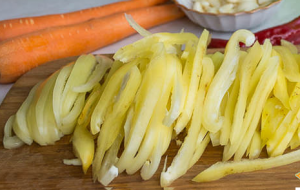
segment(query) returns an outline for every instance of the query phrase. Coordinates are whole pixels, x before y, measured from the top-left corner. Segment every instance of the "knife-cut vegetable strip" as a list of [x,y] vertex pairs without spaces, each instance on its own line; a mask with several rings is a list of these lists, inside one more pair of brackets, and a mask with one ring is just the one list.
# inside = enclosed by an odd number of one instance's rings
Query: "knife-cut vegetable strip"
[[223,145],[227,145],[229,142],[231,130],[231,126],[233,119],[234,111],[236,103],[236,100],[238,96],[239,86],[239,80],[240,79],[236,78],[230,90],[228,99],[225,110],[223,127],[221,129],[220,140],[220,144]]
[[103,158],[105,153],[112,145],[120,132],[125,119],[126,113],[134,99],[136,93],[140,84],[141,80],[141,76],[137,66],[134,66],[124,77],[122,84],[120,87],[119,92],[112,105],[112,110],[108,112],[108,113],[102,127],[97,140],[97,146],[95,160],[93,164],[93,168],[94,178],[95,180],[95,175],[100,171],[102,163]]
[[286,47],[279,46],[275,46],[273,47],[280,55],[282,60],[283,66],[283,72],[285,76],[289,81],[294,82],[300,82],[300,74],[299,67],[293,55]]
[[[267,62],[271,56],[272,52],[274,52],[272,49],[272,45],[269,39],[266,39],[264,42],[263,46],[262,44],[263,54],[259,63],[252,76],[250,81],[249,94],[250,98],[252,96],[257,85],[259,81],[261,76],[265,70],[267,66]],[[275,56],[274,54],[273,56]]]
[[267,143],[268,152],[269,156],[273,157],[276,156],[283,154],[289,143],[296,131],[299,125],[300,121],[300,109],[292,111],[291,111],[285,116],[289,119],[285,120],[285,118],[277,129],[272,137]]
[[215,73],[218,71],[224,59],[224,54],[218,51],[214,53],[211,57],[211,58],[213,61],[215,69]]
[[61,69],[59,72],[54,88],[53,93],[53,111],[55,116],[56,122],[59,125],[57,126],[61,126],[61,105],[63,100],[61,95],[62,95],[65,85],[72,70],[74,66],[74,64],[69,64]]
[[[220,144],[223,145],[227,145],[229,142],[231,131],[234,114],[234,111],[236,106],[237,98],[239,94],[240,78],[241,77],[237,76],[230,88],[228,90],[227,94],[227,98],[226,105],[224,105],[224,122],[222,127],[220,130]],[[240,51],[240,54],[239,65],[241,65],[244,61],[248,53],[244,51]],[[241,67],[239,66],[238,69],[237,74],[238,76],[240,72],[239,71]],[[223,99],[223,103],[226,98],[226,95]]]
[[81,125],[87,126],[90,122],[91,115],[96,105],[96,104],[100,97],[101,93],[101,87],[102,87],[99,83],[95,85],[92,91],[88,96],[88,97],[85,102],[85,104],[78,118],[78,124]]
[[300,141],[298,135],[298,133],[295,133],[292,138],[289,144],[289,145],[291,149],[292,150],[300,146]]
[[111,59],[104,56],[97,55],[96,57],[97,63],[87,82],[86,83],[79,86],[77,86],[73,87],[73,91],[78,92],[87,92],[91,90],[97,83],[99,83],[102,78],[108,69],[112,66],[113,62]]
[[53,88],[55,84],[56,79],[58,75],[58,71],[42,83],[37,89],[35,96],[33,97],[33,101],[28,110],[27,117],[27,124],[31,135],[34,141],[41,145],[55,144],[53,143],[60,139],[63,135],[59,129],[56,123],[53,111],[52,101],[53,95]]
[[298,54],[298,48],[292,43],[288,41],[282,39],[280,42],[281,42],[281,46],[286,47],[288,49],[289,49],[290,52],[294,54]]
[[153,149],[149,158],[144,164],[141,170],[141,176],[143,180],[147,180],[151,178],[155,173],[157,170],[162,156],[167,149],[170,143],[173,127],[161,126],[160,130],[157,135],[155,146]]
[[267,100],[264,107],[261,118],[261,133],[262,147],[267,144],[267,143],[273,136],[276,130],[283,120],[289,111],[276,97],[272,97]]
[[[126,171],[129,175],[134,173],[142,167],[149,157],[154,148],[156,143],[152,143],[156,141],[157,141],[158,135],[161,130],[160,128],[164,127],[163,125],[162,127],[162,122],[165,115],[165,111],[167,106],[171,91],[173,80],[174,82],[174,74],[176,71],[176,62],[174,62],[171,55],[165,55],[167,59],[166,61],[167,67],[166,71],[165,72],[165,78],[162,91],[161,96],[158,100],[157,105],[155,106],[153,114],[150,121],[145,135],[142,143],[137,154],[134,158],[131,164],[127,166]],[[162,144],[159,145],[162,146]]]
[[261,78],[253,95],[247,108],[247,113],[245,114],[245,118],[243,122],[243,129],[240,135],[239,143],[237,143],[239,147],[236,152],[234,158],[236,160],[240,160],[246,151],[246,150],[250,143],[254,133],[258,125],[263,108],[264,105],[274,86],[277,78],[277,74],[279,63],[278,57],[273,57],[269,59],[268,66]]
[[97,174],[98,180],[100,183],[106,186],[116,177],[118,176],[118,168],[115,167],[116,162],[117,164],[118,158],[118,152],[120,148],[122,141],[124,137],[123,130],[118,134],[118,136],[112,145],[106,153],[102,163],[101,169],[99,173]]
[[144,37],[152,35],[153,34],[142,27],[137,23],[135,21],[132,16],[125,13],[125,17],[127,21],[130,25],[133,28],[142,36]]
[[188,89],[187,93],[184,107],[182,112],[177,120],[176,124],[174,128],[174,129],[178,135],[185,127],[189,121],[192,116],[193,111],[197,92],[199,85],[200,78],[202,71],[202,62],[203,58],[206,53],[206,49],[209,39],[209,32],[206,30],[204,30],[199,39],[195,54],[192,61],[190,62],[185,63],[187,64],[191,64],[191,73],[188,80]]
[[278,98],[288,110],[289,108],[290,110],[289,97],[287,86],[287,81],[285,77],[281,67],[279,67],[278,70],[278,75],[277,80],[274,87],[273,92],[274,96]]
[[128,141],[123,152],[116,166],[119,168],[119,172],[123,172],[131,163],[139,148],[144,136],[156,105],[161,94],[162,93],[166,70],[167,69],[165,53],[163,52],[162,47],[163,44],[158,44],[157,55],[152,58],[150,62],[147,70],[145,71],[143,79],[135,99],[135,108],[129,135],[128,137]]
[[[263,107],[266,100],[274,86],[277,76],[278,67],[279,63],[278,61],[278,57],[271,57],[268,62],[268,66],[264,72],[257,86],[248,106],[243,123],[243,127],[238,141],[234,144],[229,144],[225,146],[223,154],[223,161],[227,161],[235,154],[235,159],[238,160],[242,157],[250,142],[254,132],[258,124]],[[234,153],[239,149],[238,155]]]
[[193,177],[193,181],[200,182],[207,182],[217,180],[228,175],[237,173],[248,172],[259,170],[263,170],[276,167],[281,166],[287,165],[292,163],[297,162],[300,160],[300,150],[296,150],[296,151],[285,154],[280,156],[268,158],[260,159],[249,160],[247,159],[239,161],[218,162],[210,167],[199,174],[194,178]]
[[109,105],[113,98],[117,93],[118,90],[121,86],[123,78],[132,67],[139,64],[139,60],[138,59],[126,64],[115,72],[111,77],[106,86],[92,114],[91,119],[90,127],[92,134],[97,134],[100,130],[100,128],[104,120],[105,115]]
[[251,143],[248,148],[249,150],[249,159],[254,159],[258,158],[262,150],[262,146],[261,144],[262,140],[261,139],[261,135],[259,131],[255,131],[255,132],[252,138]]
[[173,85],[171,100],[171,106],[166,115],[163,121],[163,124],[167,126],[171,126],[173,124],[180,114],[182,112],[184,104],[184,91],[182,73],[182,66],[180,61],[177,57],[173,56],[173,61],[176,62],[176,68]]
[[15,115],[11,115],[13,116],[10,116],[4,127],[4,131],[3,144],[4,148],[9,149],[17,148],[23,145],[25,143],[17,136],[12,134],[14,133],[12,131],[13,127],[13,123],[15,119]]
[[300,83],[296,83],[290,95],[289,102],[289,103],[291,110],[296,110],[300,108],[300,104],[299,100],[300,96]]
[[210,141],[210,139],[209,135],[206,135],[201,141],[196,147],[196,149],[194,153],[192,158],[191,159],[189,164],[189,168],[190,168],[197,162],[204,152],[206,148]]
[[[187,134],[177,154],[174,158],[171,164],[167,169],[167,170],[162,172],[160,182],[163,187],[171,184],[175,180],[181,176],[185,174],[190,167],[190,163],[194,153],[197,147],[196,146],[199,134],[201,130],[201,124],[202,120],[201,116],[203,112],[203,103],[207,90],[212,79],[214,75],[214,66],[210,58],[206,57],[202,61],[203,69],[203,73],[201,78],[199,90],[198,90],[195,103],[195,108],[193,112],[193,116],[191,122],[191,124],[188,129]],[[199,46],[202,46],[201,42],[199,42]],[[205,36],[202,37],[205,39]]]
[[[73,90],[73,88],[84,85],[88,80],[91,76],[96,66],[97,62],[95,56],[91,55],[83,55],[78,58],[73,66],[68,66],[62,69],[58,76],[59,80],[56,80],[56,83],[54,89],[53,101],[55,117],[58,124],[59,129],[65,134],[70,134],[72,133],[77,122],[77,119],[84,105],[84,99],[80,98],[80,93],[82,97],[87,92],[79,93]],[[89,84],[87,88],[83,86],[82,90],[89,90],[90,87],[94,87]],[[93,82],[93,86],[97,83]]]
[[136,58],[140,57],[149,58],[154,55],[152,50],[151,52],[151,47],[155,44],[159,42],[160,42],[164,43],[166,47],[172,47],[168,45],[175,45],[175,44],[179,45],[187,43],[189,41],[197,42],[197,38],[194,34],[190,33],[158,33],[146,37],[138,41],[121,48],[114,54],[113,58],[120,61],[125,62],[129,62]]
[[249,52],[242,63],[240,68],[238,78],[239,76],[240,87],[235,109],[234,110],[234,114],[231,128],[230,141],[233,144],[237,141],[241,132],[244,115],[246,111],[247,101],[249,93],[249,89],[250,81],[252,75],[261,58],[262,54],[261,46],[257,41],[249,50]]
[[83,171],[86,175],[88,169],[91,165],[93,161],[94,155],[94,141],[93,137],[86,127],[81,125],[77,125],[75,128],[72,138],[73,150],[76,157],[78,157],[81,162]]
[[220,116],[220,108],[222,100],[225,94],[228,90],[233,82],[235,78],[239,60],[239,45],[238,47],[239,42],[243,42],[248,46],[252,45],[255,40],[254,34],[249,31],[245,30],[237,30],[231,37],[226,47],[224,56],[224,60],[221,66],[216,74],[208,91],[204,104],[204,109],[203,122],[204,126],[207,130],[212,132],[216,132],[221,129],[224,122],[224,116]]
[[[73,126],[76,126],[77,120],[84,106],[85,102],[85,93],[79,93],[75,101],[71,110],[70,111],[66,116],[61,119],[61,123],[64,129],[61,130],[66,134],[68,134],[68,132],[66,132],[67,126],[74,128]],[[69,130],[71,130],[70,128]]]
[[69,113],[73,106],[75,101],[76,101],[78,94],[78,93],[73,90],[74,87],[82,85],[86,83],[91,74],[95,67],[97,62],[95,57],[92,55],[85,55],[79,57],[74,65],[74,66],[69,76],[64,88],[62,95],[61,113],[61,117],[65,117]]
[[15,119],[14,118],[13,129],[14,133],[25,143],[29,145],[31,145],[33,141],[33,140],[29,131],[28,128],[26,115],[30,105],[32,103],[34,94],[36,93],[36,89],[37,89],[40,83],[38,83],[30,90],[29,94],[26,99],[22,104],[18,111],[17,111]]

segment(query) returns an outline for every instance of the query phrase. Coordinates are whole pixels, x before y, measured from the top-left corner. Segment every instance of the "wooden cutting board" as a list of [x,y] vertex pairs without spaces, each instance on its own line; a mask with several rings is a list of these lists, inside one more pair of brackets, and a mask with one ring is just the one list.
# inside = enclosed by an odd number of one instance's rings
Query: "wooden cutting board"
[[[70,136],[66,136],[54,145],[42,147],[34,143],[30,146],[25,145],[17,149],[11,150],[4,149],[2,141],[3,137],[3,130],[5,123],[10,116],[15,113],[27,96],[31,88],[38,82],[44,79],[64,65],[76,59],[76,57],[72,57],[45,64],[30,71],[21,77],[13,86],[7,95],[0,107],[0,189],[100,189],[105,189],[101,184],[92,182],[91,171],[91,167],[86,175],[83,174],[80,166],[67,166],[62,163],[63,159],[74,158],[72,151],[72,147],[69,143]],[[294,176],[300,171],[300,162],[281,167],[271,169],[262,171],[231,175],[217,181],[206,183],[197,183],[190,181],[194,176],[216,162],[221,160],[223,148],[209,145],[200,160],[183,176],[175,181],[172,185],[174,190],[185,189],[200,189],[204,190],[209,189],[217,190],[230,189],[269,189],[273,190],[278,189],[289,189],[293,190],[297,187],[300,187],[300,180]],[[143,181],[138,172],[134,175],[121,174],[109,185],[113,190],[122,189],[141,189],[145,190],[152,189],[162,189],[159,184],[160,175],[163,165],[163,159],[159,168],[155,175],[149,181]],[[166,154],[168,157],[168,166],[179,148],[173,141]],[[261,157],[266,157],[265,152]]]

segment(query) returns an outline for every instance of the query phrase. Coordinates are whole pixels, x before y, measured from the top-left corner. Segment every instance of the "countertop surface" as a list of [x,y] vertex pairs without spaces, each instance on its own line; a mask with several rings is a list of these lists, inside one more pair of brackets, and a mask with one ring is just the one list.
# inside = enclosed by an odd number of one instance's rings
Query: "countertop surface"
[[[49,14],[62,13],[74,11],[91,7],[98,6],[119,1],[119,0],[50,0],[0,0],[0,20],[4,20],[8,19]],[[300,0],[283,0],[283,1],[277,14],[269,19],[269,20],[262,25],[256,28],[250,30],[254,32],[259,31],[267,28],[285,23],[295,18],[300,15]],[[179,32],[183,27],[186,32],[192,32],[198,36],[202,33],[203,28],[189,21],[186,17],[181,19],[162,25],[150,29],[150,32]],[[94,52],[95,53],[102,54],[113,53],[121,47],[128,44],[134,42],[142,37],[137,34],[135,34],[118,42],[100,49]],[[0,104],[13,84],[8,84],[4,85],[0,84]],[[232,33],[225,33],[210,31],[212,33],[212,37],[217,38],[222,38],[227,39]]]

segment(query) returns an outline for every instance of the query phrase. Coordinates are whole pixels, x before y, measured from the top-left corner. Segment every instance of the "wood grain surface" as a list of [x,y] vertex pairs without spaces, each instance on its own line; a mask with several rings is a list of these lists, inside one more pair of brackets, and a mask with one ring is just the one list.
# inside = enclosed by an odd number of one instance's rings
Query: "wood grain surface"
[[[31,88],[38,82],[44,79],[64,65],[76,59],[75,57],[64,59],[45,64],[32,70],[24,75],[16,82],[7,95],[0,107],[0,189],[100,189],[106,189],[101,184],[92,182],[91,167],[86,175],[83,174],[80,166],[67,166],[63,164],[62,159],[74,158],[72,151],[72,147],[69,142],[70,136],[66,136],[52,146],[40,146],[34,143],[30,146],[25,145],[17,149],[11,150],[4,149],[2,141],[4,125],[8,118],[15,113],[27,96]],[[288,189],[295,190],[295,187],[300,187],[300,180],[294,176],[300,171],[300,162],[281,167],[255,172],[231,175],[217,181],[206,183],[197,183],[190,181],[193,177],[203,170],[216,162],[221,160],[223,148],[209,145],[202,157],[186,174],[174,182],[171,187],[175,190],[184,189],[198,189],[205,190],[209,189],[216,190],[230,189],[234,190],[241,189],[254,189],[286,190]],[[149,181],[143,181],[138,173],[132,175],[128,175],[124,173],[120,174],[108,187],[112,187],[113,190],[122,189],[140,189],[147,190],[162,189],[159,184],[160,175],[163,165],[163,159],[159,168],[155,175]],[[175,143],[172,142],[166,154],[168,157],[168,164],[170,164],[178,149]],[[262,157],[266,157],[265,150]]]

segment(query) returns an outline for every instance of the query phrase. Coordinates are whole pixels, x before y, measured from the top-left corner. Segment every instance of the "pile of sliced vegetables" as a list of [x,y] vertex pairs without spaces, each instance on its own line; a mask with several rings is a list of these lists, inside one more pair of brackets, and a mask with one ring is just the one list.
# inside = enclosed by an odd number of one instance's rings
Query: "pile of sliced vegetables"
[[[9,149],[18,147],[25,143],[29,145],[34,141],[41,145],[53,144],[64,135],[72,134],[73,151],[77,159],[64,160],[64,164],[81,165],[85,174],[91,165],[94,179],[107,186],[121,172],[133,174],[140,170],[141,176],[144,180],[150,179],[156,171],[172,140],[176,140],[178,134],[185,134],[184,139],[170,166],[166,165],[161,174],[161,186],[168,186],[175,180],[186,173],[200,158],[210,141],[213,146],[224,146],[223,161],[217,163],[198,175],[193,180],[199,182],[216,180],[229,174],[270,168],[300,161],[300,150],[284,153],[289,148],[294,149],[300,145],[300,73],[299,68],[300,58],[296,46],[284,41],[281,46],[272,46],[268,39],[261,45],[255,41],[254,34],[246,30],[237,30],[229,40],[224,53],[207,54],[206,50],[210,40],[209,32],[204,30],[199,38],[193,34],[185,32],[175,33],[160,33],[152,34],[142,28],[127,16],[130,23],[144,38],[122,48],[113,55],[114,60],[101,56],[81,55],[75,63],[67,65],[44,81],[36,85],[16,114],[9,119],[5,127],[4,146]],[[264,146],[270,158],[259,158]],[[252,47],[245,50],[238,47],[240,42]],[[242,159],[244,155],[249,158]]]

